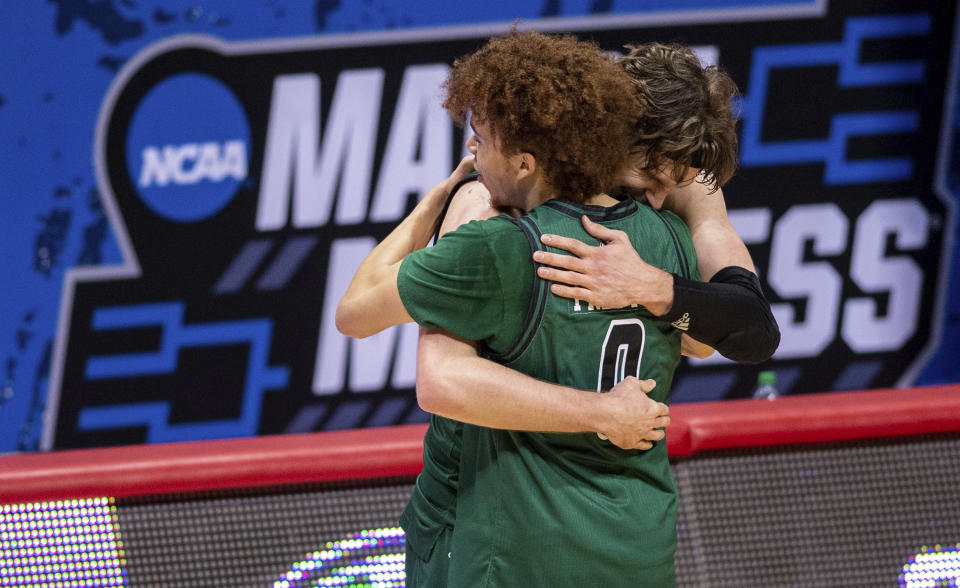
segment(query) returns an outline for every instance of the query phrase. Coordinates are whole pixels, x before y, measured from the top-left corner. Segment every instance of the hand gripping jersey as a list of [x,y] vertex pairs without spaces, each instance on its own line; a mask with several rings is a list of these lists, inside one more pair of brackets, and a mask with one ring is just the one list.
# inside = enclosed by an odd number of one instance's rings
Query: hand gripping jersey
[[[447,586],[660,586],[672,584],[675,544],[676,492],[663,441],[648,451],[623,451],[593,434],[553,434],[514,432],[463,425]],[[680,332],[641,308],[601,309],[550,294],[549,284],[536,277],[530,251],[540,247],[539,234],[550,232],[597,244],[584,230],[579,217],[584,214],[612,229],[623,229],[646,261],[679,275],[697,277],[695,255],[689,231],[676,216],[625,201],[611,207],[596,207],[551,200],[519,219],[503,217],[468,224],[443,238],[432,248],[407,257],[397,282],[407,311],[419,324],[442,327],[464,338],[479,340],[486,356],[539,379],[583,389],[607,390],[628,374],[658,381],[652,397],[667,402],[672,375],[680,356]],[[411,508],[417,500],[433,503],[427,486],[414,491]],[[438,456],[450,448],[433,448]]]

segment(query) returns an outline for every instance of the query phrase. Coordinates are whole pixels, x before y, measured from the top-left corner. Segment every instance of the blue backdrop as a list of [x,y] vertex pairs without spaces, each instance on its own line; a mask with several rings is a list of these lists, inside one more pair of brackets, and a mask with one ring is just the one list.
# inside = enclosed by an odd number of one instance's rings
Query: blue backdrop
[[[156,42],[185,33],[209,35],[224,41],[291,40],[341,33],[414,30],[429,26],[446,31],[446,38],[501,31],[517,18],[542,29],[587,31],[615,28],[631,18],[641,27],[675,27],[663,34],[685,40],[678,32],[686,23],[702,23],[704,7],[716,12],[717,23],[743,18],[744,13],[775,21],[829,10],[826,0],[809,2],[676,0],[616,1],[514,0],[510,2],[458,3],[436,0],[418,2],[303,0],[41,0],[7,3],[0,11],[0,46],[4,69],[0,82],[0,188],[4,210],[0,238],[4,269],[0,282],[0,452],[36,450],[42,446],[58,327],[65,329],[72,307],[72,293],[63,288],[66,271],[78,267],[114,267],[124,263],[123,247],[95,171],[94,137],[111,86],[133,57]],[[890,385],[960,382],[960,242],[949,204],[946,214],[930,214],[931,232],[946,227],[940,238],[951,245],[923,289],[935,293],[917,299],[919,322],[934,321],[926,341],[914,342],[908,363],[919,357],[923,363],[888,381]],[[264,422],[272,418],[285,424],[269,427],[254,421],[239,428],[221,429],[199,415],[188,416],[195,426],[167,436],[140,435],[145,441],[226,436],[415,421],[423,417],[406,405],[373,416],[367,405],[341,402],[343,413],[365,413],[365,420],[332,419],[333,408],[314,406],[278,416],[265,409]],[[936,150],[938,177],[954,199],[960,194],[960,159],[957,139],[960,102],[952,100],[942,112],[930,113],[943,127],[923,137],[939,142]],[[953,6],[917,10],[890,4],[889,13],[902,16],[892,26],[907,38],[922,37],[941,23],[954,37]],[[749,392],[729,378],[701,378],[697,393],[690,384],[681,400],[736,397]],[[740,180],[725,191],[730,210],[738,208],[738,187],[749,193],[751,169],[768,169],[773,163],[751,153],[747,137]],[[931,56],[919,83],[940,88],[950,74],[946,64],[955,64],[957,49],[951,41],[948,55]],[[298,379],[275,359],[262,361],[262,389],[282,390]],[[86,431],[102,431],[125,420],[102,411],[76,417]],[[822,391],[882,381],[846,370]],[[228,194],[205,209],[175,209],[189,221],[213,214],[230,199]],[[173,305],[148,310],[170,312],[156,322],[170,329],[188,323]],[[85,364],[90,380],[121,373],[112,368],[90,361]],[[819,255],[829,260],[851,247],[845,238],[837,251],[825,252],[805,246],[804,261]],[[781,360],[787,380],[797,377],[799,351]],[[303,239],[284,246],[287,262],[313,245]],[[74,445],[126,442],[123,437],[76,437]],[[765,112],[745,86],[744,113]],[[394,373],[391,386],[409,396],[410,381]],[[899,47],[908,60],[926,60],[921,50]],[[140,105],[156,100],[166,103],[159,85]],[[137,144],[138,119],[133,116],[128,141]],[[210,96],[220,91],[200,80],[196,87]],[[117,343],[113,357],[127,345],[149,347],[149,342]],[[880,364],[888,359],[863,348],[860,352]],[[737,227],[759,227],[745,213]],[[314,374],[313,397],[326,393]],[[936,109],[940,105],[923,98],[918,108]],[[318,344],[315,329],[305,335],[307,345]],[[103,313],[93,315],[105,325],[116,318]],[[860,142],[861,157],[869,157],[872,147]],[[56,416],[47,411],[47,428],[56,427]],[[126,388],[112,391],[115,397],[135,393]],[[111,400],[107,409],[124,411],[123,405]],[[246,168],[237,171],[237,186],[242,186]],[[334,287],[321,281],[310,286],[319,290]],[[894,164],[884,164],[879,171],[894,173]],[[787,164],[816,165],[816,158]],[[127,421],[125,427],[142,426],[144,421]],[[937,19],[949,13],[951,19],[945,26]],[[816,311],[812,297],[804,312]],[[795,392],[814,392],[809,383]],[[787,215],[782,208],[773,212],[778,219]],[[766,249],[754,253],[766,262]],[[56,390],[58,403],[68,393]],[[822,348],[803,357],[828,353]],[[785,196],[802,203],[803,195]],[[697,33],[692,42],[710,35]],[[782,285],[782,300],[790,299]],[[175,137],[166,143],[184,143]]]

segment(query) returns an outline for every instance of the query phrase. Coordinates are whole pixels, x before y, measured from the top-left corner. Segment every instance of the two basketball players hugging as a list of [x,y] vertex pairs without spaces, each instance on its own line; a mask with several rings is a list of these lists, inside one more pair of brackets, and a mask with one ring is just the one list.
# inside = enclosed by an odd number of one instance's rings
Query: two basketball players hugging
[[[417,399],[431,417],[424,442],[424,466],[400,522],[406,533],[407,586],[673,585],[677,494],[663,441],[670,384],[681,353],[703,357],[717,350],[730,359],[751,364],[771,357],[780,335],[746,248],[730,224],[720,189],[736,167],[736,132],[730,101],[737,89],[728,76],[714,67],[703,67],[688,47],[642,44],[614,62],[594,45],[571,37],[512,31],[456,62],[445,84],[445,108],[462,124],[470,112],[469,155],[361,263],[337,310],[337,326],[345,335],[363,337],[411,320],[421,325],[417,366]],[[438,225],[441,237],[426,249]]]

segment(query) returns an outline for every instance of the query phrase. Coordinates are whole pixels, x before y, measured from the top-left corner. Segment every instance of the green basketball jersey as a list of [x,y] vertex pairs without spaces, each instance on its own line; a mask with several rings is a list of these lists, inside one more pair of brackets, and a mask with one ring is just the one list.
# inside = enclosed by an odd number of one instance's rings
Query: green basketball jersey
[[[606,586],[671,585],[673,575],[675,540],[676,491],[663,442],[648,451],[623,451],[593,434],[543,434],[506,431],[463,425],[455,520],[447,583],[451,586],[546,586],[569,585]],[[626,201],[609,208],[579,205],[551,200],[520,219],[496,218],[484,223],[509,223],[488,230],[488,235],[510,234],[497,241],[522,251],[518,254],[482,251],[481,244],[466,239],[432,255],[460,255],[471,259],[465,265],[499,284],[474,286],[496,299],[497,288],[510,291],[476,313],[450,312],[455,306],[437,298],[450,295],[456,267],[420,272],[420,262],[430,267],[430,255],[401,270],[400,287],[406,308],[419,323],[442,326],[461,336],[480,335],[489,357],[537,378],[583,389],[606,390],[629,374],[658,381],[652,397],[665,402],[680,353],[680,332],[641,308],[601,309],[550,294],[549,284],[535,277],[530,249],[541,247],[538,234],[550,232],[596,243],[584,230],[579,217],[584,214],[608,227],[625,231],[645,260],[674,273],[696,277],[695,257],[689,232],[677,217]],[[438,277],[448,282],[435,287],[423,286],[425,276]],[[523,288],[510,281],[530,280]]]

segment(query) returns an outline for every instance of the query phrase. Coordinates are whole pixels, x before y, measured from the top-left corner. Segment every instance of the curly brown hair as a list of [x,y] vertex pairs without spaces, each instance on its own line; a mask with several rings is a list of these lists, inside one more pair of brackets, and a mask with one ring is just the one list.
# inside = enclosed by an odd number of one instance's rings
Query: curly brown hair
[[558,197],[575,202],[581,202],[613,185],[616,175],[626,163],[630,148],[635,142],[634,122],[642,115],[642,108],[629,76],[594,44],[568,36],[547,35],[532,31],[514,32],[493,38],[481,49],[456,61],[444,87],[447,93],[444,106],[459,124],[464,124],[467,112],[472,111],[473,118],[488,124],[505,154],[527,152],[533,154],[547,181]]
[[673,176],[678,182],[686,175],[689,167],[701,168],[701,173],[697,180],[710,186],[715,191],[732,177],[737,165],[737,145],[736,122],[731,103],[732,98],[738,94],[737,87],[729,75],[714,66],[704,67],[689,47],[671,44],[650,43],[637,46],[628,46],[629,53],[617,61],[633,79],[636,91],[647,106],[647,111],[637,124],[639,135],[633,150],[645,155],[644,172],[652,176],[668,159],[674,162]]

